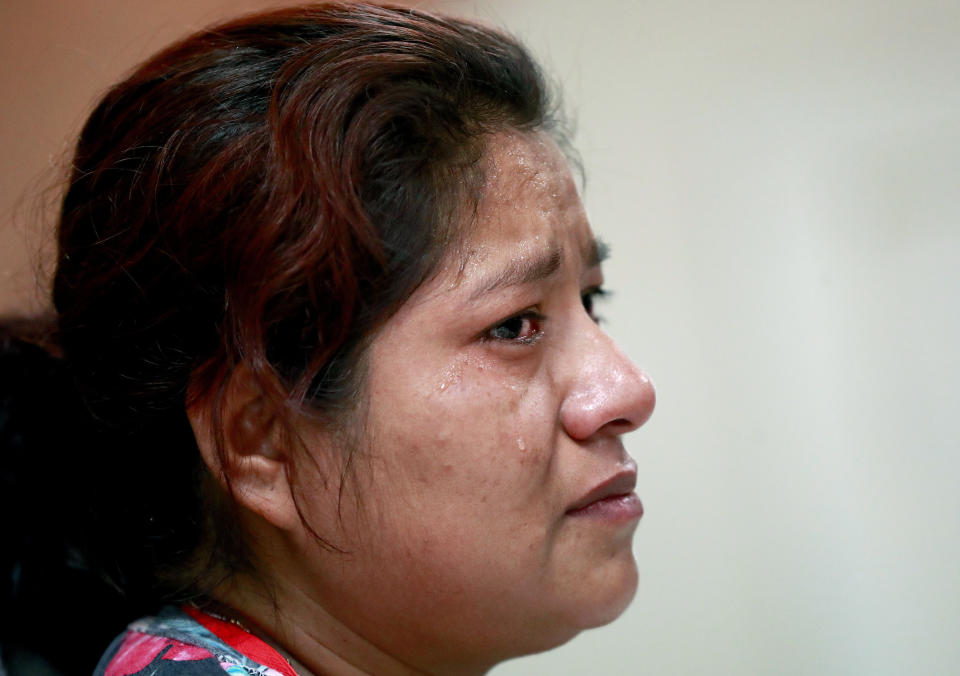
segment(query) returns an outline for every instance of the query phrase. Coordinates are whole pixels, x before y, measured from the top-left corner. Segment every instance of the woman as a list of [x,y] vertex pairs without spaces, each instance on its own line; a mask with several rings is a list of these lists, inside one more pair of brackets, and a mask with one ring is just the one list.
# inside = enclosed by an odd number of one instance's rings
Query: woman
[[581,630],[611,621],[625,609],[637,586],[631,539],[642,510],[634,490],[636,471],[619,438],[647,420],[655,403],[652,385],[597,326],[592,305],[602,289],[603,248],[591,233],[563,151],[565,139],[538,70],[525,51],[507,36],[477,25],[405,9],[353,4],[325,4],[248,17],[190,37],[151,59],[104,97],[81,134],[59,224],[59,257],[53,288],[59,373],[80,396],[54,409],[84,412],[68,419],[70,438],[49,442],[50,421],[31,432],[67,458],[59,464],[76,515],[66,526],[69,556],[119,589],[125,611],[155,613],[131,625],[105,652],[95,673],[481,674],[503,659],[560,645]]

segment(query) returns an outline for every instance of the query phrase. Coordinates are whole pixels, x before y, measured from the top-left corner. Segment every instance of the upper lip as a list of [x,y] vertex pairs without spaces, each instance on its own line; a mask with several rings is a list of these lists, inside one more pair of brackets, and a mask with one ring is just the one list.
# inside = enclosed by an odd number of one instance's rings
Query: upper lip
[[567,512],[573,512],[583,508],[595,502],[615,496],[626,495],[632,493],[636,486],[637,475],[635,467],[628,467],[602,481],[570,506]]

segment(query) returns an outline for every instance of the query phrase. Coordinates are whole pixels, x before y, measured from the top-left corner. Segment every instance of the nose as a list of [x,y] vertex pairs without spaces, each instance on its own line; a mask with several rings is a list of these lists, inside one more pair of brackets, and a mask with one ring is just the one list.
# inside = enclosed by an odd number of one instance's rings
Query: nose
[[594,324],[587,335],[582,338],[574,363],[578,364],[573,373],[569,388],[560,409],[561,422],[567,434],[575,440],[584,441],[596,435],[619,435],[634,430],[646,422],[652,414],[656,399],[655,389],[649,376],[630,361],[610,338]]

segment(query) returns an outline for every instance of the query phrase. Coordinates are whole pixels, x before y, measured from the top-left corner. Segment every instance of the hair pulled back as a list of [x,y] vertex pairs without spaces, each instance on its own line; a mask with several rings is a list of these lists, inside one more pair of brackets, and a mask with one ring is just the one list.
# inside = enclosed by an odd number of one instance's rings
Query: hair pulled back
[[[556,118],[539,70],[520,44],[494,30],[409,9],[350,3],[327,3],[245,17],[195,34],[149,59],[103,97],[80,134],[58,227],[59,254],[53,284],[57,375],[20,378],[36,394],[30,405],[17,405],[36,416],[32,424],[12,423],[27,473],[56,472],[68,546],[60,553],[81,567],[98,571],[135,607],[163,598],[188,599],[245,564],[242,542],[203,489],[209,474],[200,458],[185,408],[199,397],[210,397],[220,417],[227,380],[240,365],[248,371],[260,390],[290,416],[309,413],[334,426],[354,408],[363,381],[362,354],[370,335],[434,272],[442,257],[463,235],[481,191],[484,144],[492,133],[505,129],[558,131]],[[55,362],[7,339],[7,352],[38,360],[37,374]]]

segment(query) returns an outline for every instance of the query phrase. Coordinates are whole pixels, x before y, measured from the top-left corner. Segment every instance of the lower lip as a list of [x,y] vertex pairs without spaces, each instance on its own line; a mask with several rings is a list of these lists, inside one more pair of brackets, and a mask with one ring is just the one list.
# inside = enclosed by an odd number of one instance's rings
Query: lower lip
[[593,502],[579,509],[568,512],[567,515],[573,517],[588,518],[619,522],[639,520],[643,514],[643,506],[635,492],[630,494],[618,495]]

